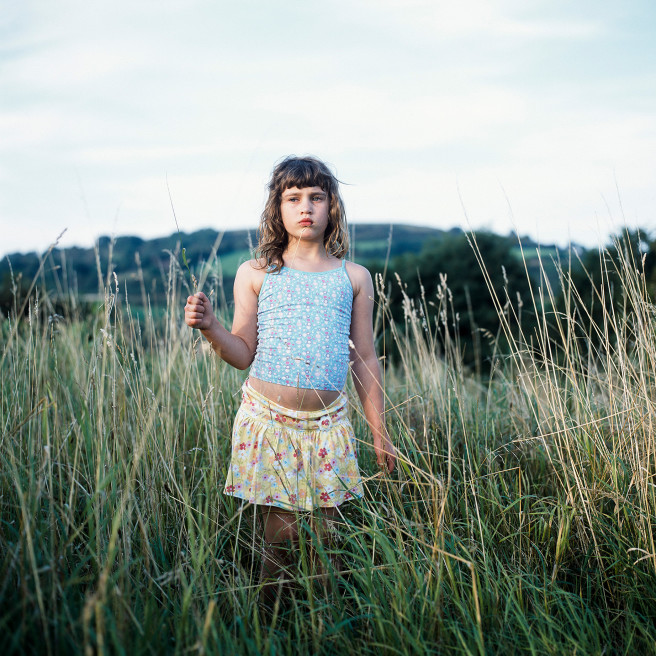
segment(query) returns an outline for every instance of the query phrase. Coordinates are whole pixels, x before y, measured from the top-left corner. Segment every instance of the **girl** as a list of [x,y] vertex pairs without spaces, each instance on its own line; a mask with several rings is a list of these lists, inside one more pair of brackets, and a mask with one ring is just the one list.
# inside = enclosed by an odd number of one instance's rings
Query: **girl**
[[243,401],[234,420],[231,461],[224,492],[258,505],[263,524],[265,543],[261,574],[263,579],[277,576],[285,559],[281,542],[297,540],[299,512],[319,509],[326,518],[334,517],[341,502],[363,495],[357,460],[355,435],[347,416],[347,399],[343,391],[349,366],[370,429],[378,464],[391,472],[395,465],[395,452],[384,427],[381,377],[373,341],[373,283],[366,268],[343,259],[349,247],[344,208],[336,179],[324,163],[312,157],[288,157],[275,166],[268,186],[269,196],[260,222],[257,258],[240,265],[234,281],[235,310],[231,332],[224,328],[213,314],[208,296],[200,292],[188,297],[184,316],[188,326],[199,329],[217,354],[229,364],[243,370],[250,366],[249,376],[242,388]]

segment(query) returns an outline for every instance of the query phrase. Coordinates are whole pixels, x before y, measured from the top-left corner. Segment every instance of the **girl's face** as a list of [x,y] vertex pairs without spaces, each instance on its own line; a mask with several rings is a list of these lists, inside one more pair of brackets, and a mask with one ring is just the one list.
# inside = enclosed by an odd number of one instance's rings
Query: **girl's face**
[[313,241],[322,241],[329,221],[329,200],[328,195],[320,186],[300,188],[294,187],[285,190],[281,197],[281,214],[284,227],[290,238],[298,238],[302,236],[304,240]]

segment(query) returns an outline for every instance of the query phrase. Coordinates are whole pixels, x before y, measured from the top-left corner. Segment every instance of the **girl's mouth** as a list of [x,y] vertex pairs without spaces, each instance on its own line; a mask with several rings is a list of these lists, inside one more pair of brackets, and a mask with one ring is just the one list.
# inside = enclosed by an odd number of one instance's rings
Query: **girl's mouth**
[[305,227],[310,226],[312,225],[312,221],[308,220],[303,220],[299,222],[299,225]]

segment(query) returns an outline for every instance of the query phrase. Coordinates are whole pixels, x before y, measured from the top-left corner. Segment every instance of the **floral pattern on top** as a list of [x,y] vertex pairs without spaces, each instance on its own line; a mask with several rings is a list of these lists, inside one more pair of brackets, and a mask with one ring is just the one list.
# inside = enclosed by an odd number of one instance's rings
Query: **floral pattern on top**
[[350,326],[353,298],[353,289],[343,261],[341,267],[323,272],[305,272],[284,267],[277,273],[267,273],[259,294],[257,318],[258,326],[258,338],[256,354],[250,370],[250,376],[269,382],[301,388],[341,391],[345,384],[348,371]]

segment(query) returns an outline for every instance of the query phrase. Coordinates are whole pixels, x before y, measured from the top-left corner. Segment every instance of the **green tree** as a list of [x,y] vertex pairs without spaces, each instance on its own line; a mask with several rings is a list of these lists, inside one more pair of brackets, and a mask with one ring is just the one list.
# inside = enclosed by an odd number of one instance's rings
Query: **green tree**
[[[477,232],[469,236],[462,234],[447,234],[441,239],[428,242],[418,255],[408,254],[395,258],[386,276],[393,317],[398,322],[404,322],[404,294],[413,299],[416,308],[422,305],[428,321],[441,332],[447,329],[459,343],[464,361],[470,364],[476,362],[486,368],[494,347],[494,337],[499,335],[503,344],[500,328],[499,306],[495,304],[495,297],[505,312],[512,316],[511,325],[517,325],[520,320],[525,330],[529,330],[533,318],[525,311],[531,307],[529,278],[518,252],[514,238],[496,235],[490,232]],[[377,273],[382,273],[381,267],[372,266]],[[394,273],[401,279],[402,285],[397,284]]]
[[580,347],[587,352],[591,346],[595,352],[608,341],[611,346],[616,338],[614,331],[614,317],[630,314],[634,310],[636,302],[645,300],[645,296],[653,299],[656,292],[656,243],[646,230],[637,229],[623,231],[611,237],[605,248],[586,251],[570,272],[566,271],[563,278],[565,282],[556,303],[556,309],[563,316],[571,316]]

